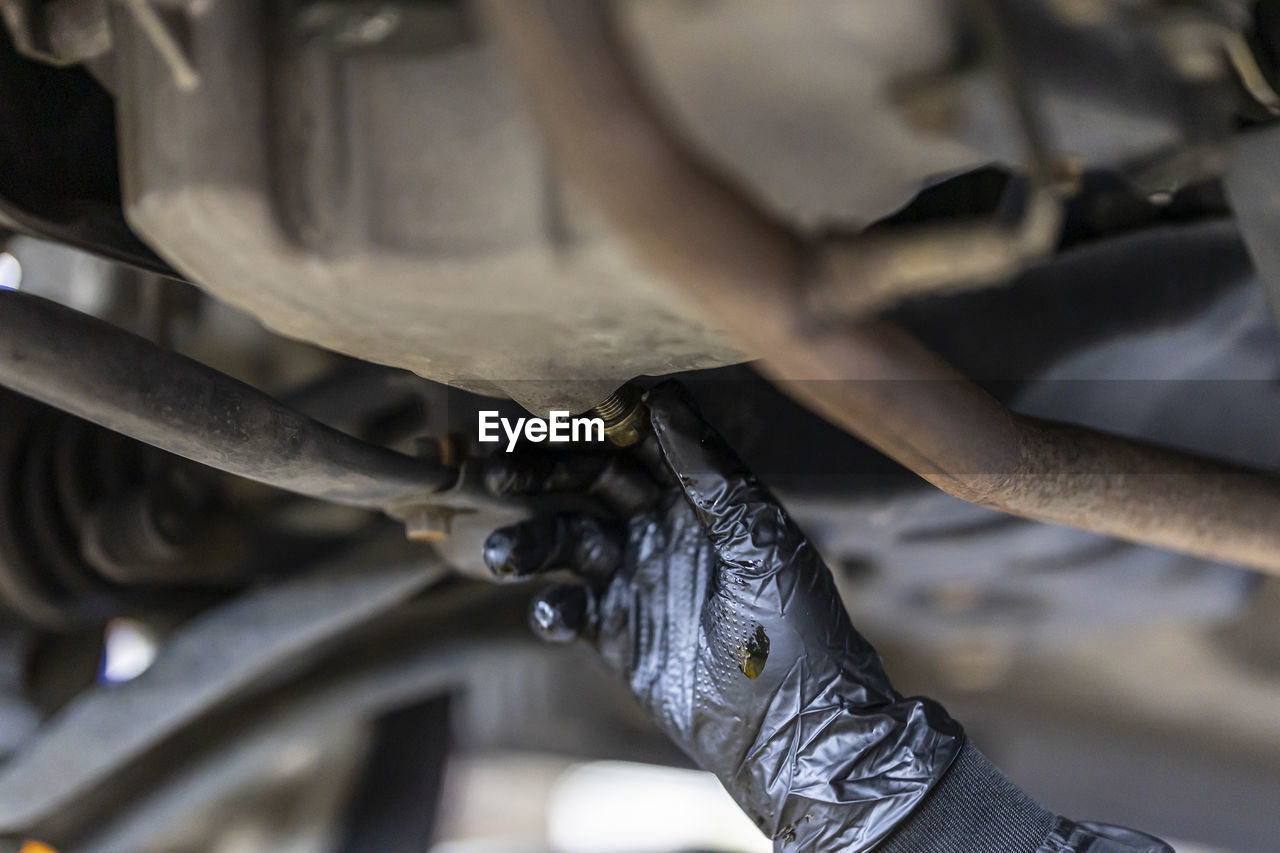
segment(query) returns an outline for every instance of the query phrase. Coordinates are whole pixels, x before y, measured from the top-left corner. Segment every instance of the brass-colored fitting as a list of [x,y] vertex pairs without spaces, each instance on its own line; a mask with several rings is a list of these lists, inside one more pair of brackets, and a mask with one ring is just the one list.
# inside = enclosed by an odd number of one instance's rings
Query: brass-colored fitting
[[604,420],[604,434],[609,441],[619,447],[629,447],[639,442],[644,435],[648,427],[647,411],[639,391],[631,385],[624,385],[591,409],[590,413]]

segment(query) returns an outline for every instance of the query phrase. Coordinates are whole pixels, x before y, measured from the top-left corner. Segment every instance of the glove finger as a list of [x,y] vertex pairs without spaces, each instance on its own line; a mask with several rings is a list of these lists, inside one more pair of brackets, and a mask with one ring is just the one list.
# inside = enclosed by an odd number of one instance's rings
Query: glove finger
[[584,584],[559,584],[541,592],[532,599],[529,612],[530,625],[536,635],[545,641],[560,644],[569,643],[581,636],[588,636],[594,633],[596,618],[596,602],[592,591]]
[[498,577],[505,580],[518,580],[557,569],[567,569],[584,576],[608,576],[621,564],[623,549],[622,532],[609,523],[593,517],[574,515],[540,516],[496,531],[487,538],[484,548],[484,558],[487,566]]
[[485,487],[491,494],[501,497],[540,495],[558,493],[584,493],[597,498],[621,514],[630,514],[655,503],[660,493],[659,486],[637,461],[627,455],[616,453],[567,453],[526,453],[503,458],[491,459],[485,475]]
[[768,576],[791,564],[806,538],[763,485],[712,427],[705,422],[685,390],[674,383],[665,383],[650,392],[648,400],[652,428],[664,456],[720,558],[729,567],[749,576]]

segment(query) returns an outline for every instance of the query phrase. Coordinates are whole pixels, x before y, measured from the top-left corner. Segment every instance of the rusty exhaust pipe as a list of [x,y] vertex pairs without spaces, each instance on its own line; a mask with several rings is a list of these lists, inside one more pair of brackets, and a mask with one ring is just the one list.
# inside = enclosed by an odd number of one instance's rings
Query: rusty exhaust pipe
[[[908,333],[882,320],[845,328],[815,328],[807,321],[799,285],[815,260],[804,239],[754,205],[729,180],[688,150],[664,123],[619,41],[608,4],[597,0],[489,0],[488,13],[514,60],[559,165],[652,271],[688,292],[710,315],[764,359],[763,370],[793,397],[952,495],[994,509],[1280,574],[1280,478],[1095,431],[1016,415],[980,389]],[[843,264],[835,268],[869,270],[868,264]],[[845,255],[859,251],[854,241],[840,248]],[[902,254],[876,248],[899,263]],[[856,292],[859,280],[838,282]]]

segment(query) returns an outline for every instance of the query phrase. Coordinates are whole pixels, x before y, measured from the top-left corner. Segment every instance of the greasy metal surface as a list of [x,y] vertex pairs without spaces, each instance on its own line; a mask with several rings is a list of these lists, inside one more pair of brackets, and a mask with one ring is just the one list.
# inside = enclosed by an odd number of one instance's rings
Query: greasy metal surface
[[[749,340],[730,341],[715,318],[655,276],[550,165],[501,52],[490,43],[487,18],[471,4],[297,2],[264,9],[250,0],[166,6],[184,47],[175,66],[123,4],[112,4],[113,86],[117,92],[126,207],[130,224],[186,277],[283,333],[485,393],[509,395],[542,415],[547,408],[586,409],[626,379],[733,363],[756,354]],[[643,0],[615,4],[667,116],[768,209],[811,233],[857,229],[895,212],[933,180],[990,164],[1020,164],[1028,159],[1020,120],[1006,105],[999,76],[967,62],[956,4],[945,0],[812,0],[807,3]],[[826,295],[843,311],[864,312],[902,296],[907,287],[933,288],[940,268],[970,284],[991,280],[1052,246],[1056,219],[1052,205],[1035,205],[1020,229],[982,225],[960,232],[919,232],[917,264],[903,271],[900,252],[868,265],[872,242],[848,256],[835,241],[823,263],[856,271],[866,288],[838,287]],[[1178,140],[1180,114],[1152,95],[1161,70],[1146,48],[1141,78],[1126,88],[1123,109],[1070,54],[1053,56],[1067,79],[1035,91],[1056,142],[1093,166],[1138,161]],[[1068,33],[1108,57],[1134,55],[1133,34],[1118,26]]]
[[[930,177],[958,172],[994,159],[981,143],[955,138],[956,127],[922,129],[904,105],[903,91],[955,65],[955,19],[950,0],[807,0],[803,4],[774,0],[744,4],[723,0],[611,0],[628,46],[666,114],[695,146],[729,171],[763,205],[789,220],[816,230],[832,224],[859,227],[893,213]],[[1002,120],[992,137],[1001,137],[1003,149],[1019,155],[1017,130]]]
[[585,192],[655,271],[684,286],[713,315],[766,358],[765,369],[792,395],[951,494],[1017,515],[1074,526],[1280,573],[1280,480],[1089,430],[1021,417],[1008,411],[909,335],[883,321],[838,331],[804,328],[804,318],[787,309],[804,266],[800,239],[742,196],[728,181],[684,149],[657,117],[617,42],[606,10],[598,4],[573,0],[534,0],[518,4],[495,2],[488,6],[520,68],[556,157],[576,187]]
[[341,503],[383,508],[418,502],[454,480],[454,471],[355,439],[288,408],[248,385],[97,319],[36,296],[12,291],[0,291],[0,382],[16,391],[147,443],[214,468],[302,494]]
[[[804,230],[819,231],[832,224],[858,228],[898,211],[908,195],[936,178],[987,164],[1025,164],[1025,139],[1002,91],[1006,82],[973,54],[972,0],[805,0],[760,0],[746,5],[728,0],[613,0],[626,44],[663,113],[693,147],[724,168],[750,197]],[[1180,143],[1188,116],[1171,79],[1159,26],[1165,20],[1144,4],[1097,4],[1109,13],[1090,22],[1062,22],[1063,3],[1052,0],[1024,0],[1003,5],[1022,74],[1057,150],[1079,156],[1090,166],[1122,168]]]
[[[322,13],[339,13],[346,4],[283,4],[270,16],[256,0],[227,0],[191,14],[177,8],[198,86],[183,90],[135,20],[118,8],[113,19],[123,179],[128,220],[167,260],[210,293],[251,313],[275,331],[480,392],[512,396],[545,416],[548,407],[584,411],[629,377],[714,366],[741,360],[742,354],[687,304],[600,234],[593,214],[563,192],[499,55],[474,36],[475,22],[459,21],[455,4],[388,4],[351,7],[352,21],[324,22]],[[358,16],[379,14],[391,10],[370,27],[360,28]]]

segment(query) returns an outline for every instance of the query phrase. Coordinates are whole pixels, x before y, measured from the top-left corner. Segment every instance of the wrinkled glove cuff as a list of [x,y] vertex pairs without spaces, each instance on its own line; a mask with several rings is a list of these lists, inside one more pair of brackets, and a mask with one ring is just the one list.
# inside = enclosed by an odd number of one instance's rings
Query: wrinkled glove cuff
[[1057,817],[1042,808],[1006,777],[970,743],[966,742],[953,764],[913,814],[875,850],[879,853],[1036,853],[1053,829]]

